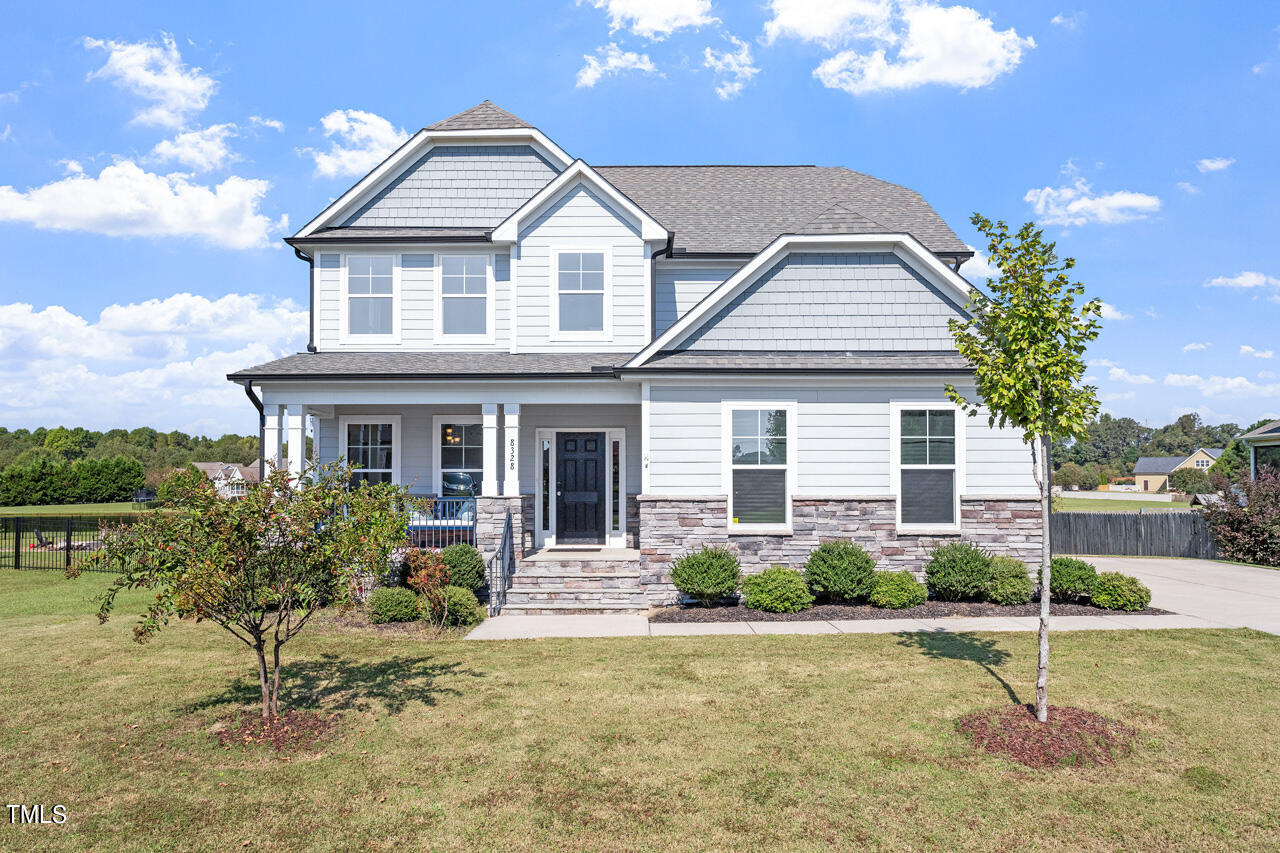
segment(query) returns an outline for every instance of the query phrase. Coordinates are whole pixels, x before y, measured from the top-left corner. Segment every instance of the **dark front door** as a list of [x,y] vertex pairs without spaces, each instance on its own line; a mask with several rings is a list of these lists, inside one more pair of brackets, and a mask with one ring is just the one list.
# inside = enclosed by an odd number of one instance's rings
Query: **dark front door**
[[604,433],[573,433],[559,432],[557,437],[556,508],[556,544],[602,544],[606,541],[605,532],[606,443]]

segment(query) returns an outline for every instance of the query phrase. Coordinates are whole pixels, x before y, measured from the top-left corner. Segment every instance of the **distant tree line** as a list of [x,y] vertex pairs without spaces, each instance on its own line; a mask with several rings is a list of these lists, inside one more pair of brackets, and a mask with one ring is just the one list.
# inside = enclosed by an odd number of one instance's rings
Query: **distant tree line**
[[167,472],[196,461],[250,463],[258,459],[258,437],[228,434],[216,439],[175,431],[164,433],[145,427],[132,430],[115,429],[104,432],[62,427],[11,430],[0,426],[0,505],[8,506],[111,502],[129,500],[135,491],[145,485],[157,486]]

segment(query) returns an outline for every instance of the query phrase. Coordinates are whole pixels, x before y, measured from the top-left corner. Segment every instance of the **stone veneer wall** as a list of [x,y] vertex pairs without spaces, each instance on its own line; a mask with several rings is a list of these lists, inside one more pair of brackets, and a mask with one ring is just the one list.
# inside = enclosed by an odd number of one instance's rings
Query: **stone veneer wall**
[[477,497],[476,546],[487,561],[492,556],[500,543],[507,509],[511,509],[514,538],[514,555],[517,560],[521,559],[526,551],[532,550],[535,518],[533,494],[516,496],[501,496]]
[[738,555],[745,573],[757,572],[777,563],[800,569],[811,551],[824,541],[851,539],[864,547],[877,562],[877,568],[909,570],[923,581],[923,567],[929,551],[938,545],[959,540],[969,541],[990,552],[1010,555],[1025,562],[1031,572],[1038,572],[1043,535],[1039,500],[975,497],[961,499],[961,533],[948,535],[899,534],[896,530],[894,498],[793,498],[793,519],[791,535],[728,535],[726,496],[669,497],[640,495],[640,526],[641,578],[651,604],[672,603],[678,595],[669,578],[671,561],[688,552],[711,546],[727,547]]

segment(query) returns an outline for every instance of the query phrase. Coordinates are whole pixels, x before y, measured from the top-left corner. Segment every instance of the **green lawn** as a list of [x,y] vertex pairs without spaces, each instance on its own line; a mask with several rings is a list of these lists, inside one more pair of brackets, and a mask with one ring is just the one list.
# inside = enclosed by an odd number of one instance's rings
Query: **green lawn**
[[1189,502],[1164,502],[1116,499],[1099,499],[1060,497],[1055,500],[1055,505],[1059,511],[1158,511],[1187,510],[1191,508]]
[[0,766],[7,803],[66,804],[66,826],[0,826],[0,849],[161,849],[706,850],[1232,850],[1280,848],[1279,637],[1247,630],[1059,633],[1053,644],[1052,702],[1087,707],[1127,722],[1140,732],[1138,751],[1111,768],[1033,770],[972,751],[954,723],[970,710],[1032,697],[1035,648],[1032,634],[761,636],[469,642],[325,627],[288,649],[292,705],[343,711],[341,737],[287,761],[266,750],[221,750],[207,728],[255,695],[247,653],[214,625],[183,622],[145,647],[130,642],[131,615],[145,606],[145,593],[122,600],[120,618],[100,627],[89,611],[103,576],[67,582],[50,573],[0,572]]
[[136,512],[132,502],[120,502],[33,506],[18,506],[0,507],[0,516],[64,516],[68,515],[89,517],[106,515],[131,514]]

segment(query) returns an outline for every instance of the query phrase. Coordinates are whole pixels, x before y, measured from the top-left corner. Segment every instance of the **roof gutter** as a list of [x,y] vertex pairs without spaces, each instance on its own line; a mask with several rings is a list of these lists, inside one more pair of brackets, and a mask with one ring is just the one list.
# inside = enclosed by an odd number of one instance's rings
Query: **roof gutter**
[[309,267],[309,337],[306,351],[313,353],[317,351],[315,343],[315,306],[316,298],[315,287],[314,256],[306,254],[297,247],[290,243],[298,259],[306,261]]
[[[674,232],[668,231],[667,243],[664,247],[651,253],[650,264],[650,305],[656,306],[656,295],[657,259],[662,256],[670,257],[673,248]],[[656,323],[656,310],[651,312],[651,327],[650,332],[651,340],[657,336]]]
[[259,415],[259,478],[261,482],[265,478],[265,409],[262,401],[253,390],[251,381],[243,381],[242,385],[246,394],[257,410]]

